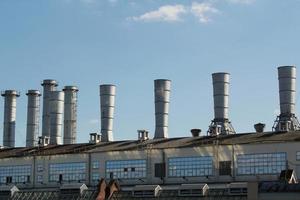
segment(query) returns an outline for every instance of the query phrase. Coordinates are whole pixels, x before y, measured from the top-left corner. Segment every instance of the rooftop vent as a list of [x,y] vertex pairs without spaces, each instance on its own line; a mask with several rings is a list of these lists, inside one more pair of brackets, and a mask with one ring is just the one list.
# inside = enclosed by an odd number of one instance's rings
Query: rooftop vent
[[132,192],[132,196],[135,197],[142,197],[140,198],[147,197],[157,197],[159,196],[162,189],[159,185],[137,185],[133,187]]
[[178,192],[178,196],[207,196],[208,194],[208,190],[209,188],[207,184],[183,184],[179,187]]
[[69,197],[73,198],[75,194],[76,195],[82,195],[84,191],[88,189],[88,188],[85,184],[79,183],[71,183],[69,184],[63,184],[60,188],[60,196],[63,200],[64,199],[68,197]]
[[19,189],[14,185],[1,185],[0,188],[0,199],[9,199],[13,197],[15,193],[19,191]]
[[201,129],[193,129],[189,130],[191,131],[193,137],[199,137],[201,132]]
[[254,125],[255,131],[258,133],[263,133],[264,132],[265,124],[261,123],[258,123]]
[[137,130],[138,134],[138,140],[140,141],[144,141],[149,140],[149,135],[148,137],[149,132],[146,130]]
[[50,137],[46,136],[42,136],[38,137],[38,146],[42,147],[46,146],[50,144]]
[[97,133],[90,133],[90,139],[89,143],[94,143],[95,144],[101,142],[101,135]]

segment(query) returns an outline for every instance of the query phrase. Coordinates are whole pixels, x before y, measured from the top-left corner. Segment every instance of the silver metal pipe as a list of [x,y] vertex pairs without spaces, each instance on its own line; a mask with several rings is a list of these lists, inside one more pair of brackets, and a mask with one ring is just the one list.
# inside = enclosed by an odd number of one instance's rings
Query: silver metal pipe
[[40,97],[41,95],[39,90],[28,90],[29,91],[25,94],[28,96],[27,118],[27,122],[26,137],[26,147],[32,147],[37,146],[38,141],[39,129],[40,106]]
[[154,86],[155,106],[155,133],[154,138],[168,138],[168,124],[169,106],[170,100],[171,84],[171,80],[163,79],[156,79],[158,80],[154,80]]
[[65,94],[64,109],[64,144],[72,144],[76,143],[77,123],[77,96],[78,88],[75,86],[65,86],[63,90]]
[[56,80],[48,79],[45,80],[44,79],[41,85],[43,86],[43,106],[42,125],[42,136],[45,136],[50,137],[50,111],[49,104],[50,92],[52,91],[56,91],[56,86],[57,88],[58,84]]
[[114,117],[115,101],[116,90],[116,86],[114,85],[104,84],[106,85],[100,85],[100,96],[101,124],[101,131],[102,135],[101,140],[104,142],[113,141],[113,121]]
[[1,93],[1,95],[5,98],[4,109],[4,118],[3,137],[3,146],[8,147],[15,147],[15,134],[16,114],[16,100],[20,95],[20,93],[15,90],[7,90]]
[[64,92],[60,91],[54,91],[50,92],[49,104],[50,106],[50,144],[55,144],[53,145],[62,144],[62,125],[63,121],[64,101]]
[[222,119],[220,120],[228,119],[229,99],[229,73],[225,73],[221,72],[222,73],[214,73],[212,74],[213,86],[214,106],[214,111],[215,119]]

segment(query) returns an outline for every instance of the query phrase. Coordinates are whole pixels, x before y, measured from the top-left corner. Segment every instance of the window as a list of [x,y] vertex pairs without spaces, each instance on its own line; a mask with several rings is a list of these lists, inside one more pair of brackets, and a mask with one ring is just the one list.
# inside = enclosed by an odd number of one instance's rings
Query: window
[[43,183],[43,175],[38,175],[37,178],[37,182],[41,183],[42,181]]
[[300,151],[296,152],[296,160],[299,161],[300,159]]
[[98,182],[100,179],[100,174],[98,173],[92,173],[92,181],[94,182]]
[[185,157],[169,158],[168,161],[168,176],[171,177],[178,177],[199,176],[209,176],[213,174],[213,163],[212,156],[201,156],[197,157]]
[[279,153],[267,153],[251,154],[237,155],[237,171],[238,175],[244,175],[265,174],[279,174],[281,171],[286,169],[286,153],[281,152]]
[[30,182],[31,170],[31,165],[17,165],[13,166],[1,166],[0,169],[0,183],[25,183]]
[[219,163],[219,175],[231,175],[231,161],[222,161],[220,162]]
[[92,164],[92,169],[99,169],[99,161],[93,161]]
[[37,167],[37,171],[39,172],[43,172],[43,165],[41,164],[40,163]]
[[82,181],[86,180],[86,163],[80,162],[76,163],[62,163],[50,164],[49,167],[49,181],[51,182],[66,181],[70,182],[71,181]]
[[107,161],[106,164],[106,178],[111,178],[128,179],[141,178],[145,178],[146,176],[146,160],[116,160],[112,161]]

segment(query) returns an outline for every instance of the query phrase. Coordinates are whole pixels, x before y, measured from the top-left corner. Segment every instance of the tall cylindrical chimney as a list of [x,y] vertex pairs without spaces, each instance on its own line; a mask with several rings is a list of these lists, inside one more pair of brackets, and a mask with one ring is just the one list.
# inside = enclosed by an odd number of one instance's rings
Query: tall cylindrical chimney
[[32,147],[36,146],[38,141],[39,127],[40,107],[40,97],[41,95],[39,91],[37,90],[27,90],[29,91],[25,94],[28,96],[27,118],[27,122],[26,139],[26,147]]
[[76,143],[76,139],[77,119],[77,96],[78,88],[75,86],[65,86],[63,90],[65,94],[64,109],[64,144],[72,144]]
[[63,143],[60,141],[62,140],[61,136],[62,132],[63,114],[64,108],[64,92],[60,91],[53,91],[49,93],[50,95],[49,101],[50,109],[50,144],[55,144],[55,145]]
[[276,119],[272,128],[274,130],[278,132],[279,131],[291,131],[300,130],[300,125],[298,120],[296,116],[295,115],[296,93],[296,67],[294,66],[279,66],[278,69],[279,90],[280,108],[280,114]]
[[41,85],[43,86],[43,106],[42,125],[42,136],[45,136],[50,137],[50,109],[49,104],[50,92],[52,91],[56,91],[56,87],[58,86],[57,80],[47,79],[45,81],[44,79]]
[[294,66],[280,66],[282,67],[278,67],[278,74],[279,86],[280,106],[280,113],[283,114],[295,114],[296,91],[296,67]]
[[102,135],[101,140],[105,142],[112,141],[113,141],[113,122],[114,116],[115,100],[116,90],[116,86],[114,85],[104,84],[106,85],[100,85],[100,102],[101,106],[100,111],[101,109],[101,131]]
[[8,147],[15,147],[15,131],[16,111],[16,98],[20,96],[19,92],[18,92],[15,90],[7,90],[1,93],[1,95],[5,98],[4,111],[4,118],[3,137],[3,146]]
[[230,74],[225,72],[221,72],[212,74],[213,88],[214,110],[214,119],[213,119],[211,124],[209,127],[208,133],[211,135],[227,134],[231,134],[235,133],[235,132],[229,120],[228,112],[229,108],[229,88]]
[[154,80],[154,86],[155,106],[155,123],[156,125],[154,138],[168,138],[168,123],[169,107],[170,99],[171,85],[171,81],[166,79],[156,79],[158,80]]

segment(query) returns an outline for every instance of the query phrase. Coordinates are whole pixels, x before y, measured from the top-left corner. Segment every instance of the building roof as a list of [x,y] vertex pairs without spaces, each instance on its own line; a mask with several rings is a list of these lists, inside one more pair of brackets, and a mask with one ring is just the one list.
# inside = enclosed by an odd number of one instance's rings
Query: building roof
[[0,158],[2,158],[32,156],[52,155],[63,154],[88,153],[97,152],[120,151],[138,150],[142,150],[146,148],[156,149],[179,148],[195,147],[204,146],[208,146],[214,144],[224,145],[241,144],[251,144],[270,143],[274,143],[291,142],[300,141],[300,131],[284,133],[283,132],[277,133],[273,132],[259,133],[248,133],[227,135],[213,136],[187,137],[172,138],[158,139],[152,139],[144,141],[135,140],[131,140],[107,142],[101,142],[96,144],[90,143],[83,143],[63,145],[50,145],[43,147],[26,147],[4,148],[0,150]]

